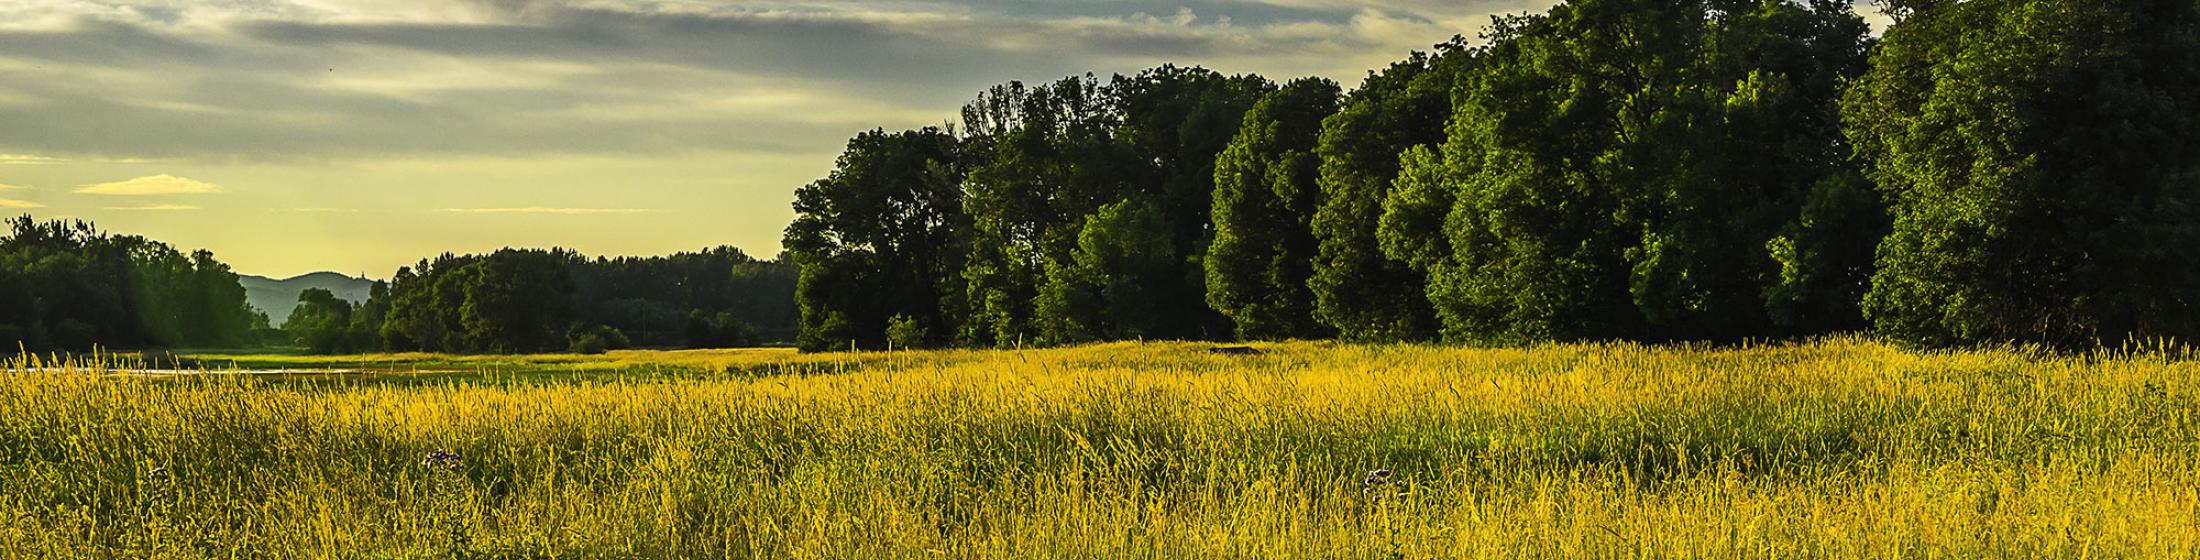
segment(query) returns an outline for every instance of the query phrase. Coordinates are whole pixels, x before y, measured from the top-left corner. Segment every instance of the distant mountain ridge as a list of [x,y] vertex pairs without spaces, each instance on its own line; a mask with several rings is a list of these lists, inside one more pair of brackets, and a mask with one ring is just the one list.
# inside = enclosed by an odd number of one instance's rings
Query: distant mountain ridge
[[254,275],[239,275],[239,284],[246,289],[247,302],[251,307],[266,313],[272,326],[280,327],[297,305],[298,296],[306,289],[317,288],[328,290],[338,298],[355,303],[364,303],[369,297],[374,280],[351,277],[336,272],[316,272],[280,280]]

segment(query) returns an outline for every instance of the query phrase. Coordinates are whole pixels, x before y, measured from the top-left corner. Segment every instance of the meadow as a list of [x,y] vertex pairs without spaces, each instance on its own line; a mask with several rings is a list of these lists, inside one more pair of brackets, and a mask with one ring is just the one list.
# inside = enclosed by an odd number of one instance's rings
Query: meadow
[[1911,351],[1854,338],[1802,343],[1729,347],[1592,344],[1486,348],[1300,342],[1256,345],[1259,355],[1221,355],[1195,343],[1125,343],[1043,350],[798,354],[783,350],[633,351],[596,356],[194,356],[206,372],[172,377],[119,374],[129,359],[15,356],[0,372],[0,558],[1269,558],[2192,557],[2200,554],[2200,362],[2168,352]]

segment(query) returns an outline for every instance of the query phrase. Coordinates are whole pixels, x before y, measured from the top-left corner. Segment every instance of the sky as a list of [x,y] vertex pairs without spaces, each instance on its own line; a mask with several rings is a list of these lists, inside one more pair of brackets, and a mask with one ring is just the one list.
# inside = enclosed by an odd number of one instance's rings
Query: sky
[[1037,82],[1089,72],[1103,77],[1171,63],[1285,79],[1316,74],[1353,86],[1369,71],[1457,35],[1476,36],[1494,14],[1544,10],[1555,0],[935,0],[931,1],[449,0],[0,0],[0,214],[92,220],[105,230],[151,237],[187,251],[206,247],[241,273],[283,277],[324,270],[381,278],[424,257],[516,247],[569,247],[591,255],[656,255],[730,244],[762,258],[777,254],[795,188],[825,175],[849,136],[874,128],[896,130],[948,123],[977,91],[1013,80]]

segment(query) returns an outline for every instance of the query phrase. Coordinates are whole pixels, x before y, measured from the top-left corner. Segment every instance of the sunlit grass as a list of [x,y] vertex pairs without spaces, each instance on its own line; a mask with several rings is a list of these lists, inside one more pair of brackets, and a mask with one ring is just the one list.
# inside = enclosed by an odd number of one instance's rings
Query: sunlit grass
[[[309,364],[466,364],[527,375],[382,384],[403,374],[337,376],[325,382],[271,382],[260,376],[209,374],[151,380],[105,375],[113,366],[82,359],[61,368],[11,362],[0,380],[0,520],[0,556],[51,558],[166,557],[1301,558],[1544,557],[2190,557],[2200,552],[2200,430],[2195,429],[2197,363],[2147,353],[2073,358],[2020,351],[1915,353],[1853,339],[1727,349],[1600,345],[1491,349],[1298,343],[1265,346],[1262,356],[1220,356],[1185,343],[1115,344],[1065,349],[798,355],[782,351],[621,352],[591,357],[231,357],[234,361]],[[439,449],[462,456],[457,466],[422,462]],[[1374,469],[1393,471],[1387,484],[1366,484]]]

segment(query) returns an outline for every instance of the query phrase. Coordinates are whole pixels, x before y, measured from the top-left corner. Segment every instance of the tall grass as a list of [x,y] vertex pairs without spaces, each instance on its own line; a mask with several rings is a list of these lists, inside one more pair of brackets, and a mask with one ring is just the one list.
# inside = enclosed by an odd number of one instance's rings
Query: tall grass
[[[2189,557],[2200,555],[2199,363],[2146,352],[2074,357],[2012,351],[1913,353],[1855,339],[1724,349],[1603,344],[1488,349],[1295,343],[1263,346],[1262,356],[1212,356],[1195,344],[1115,344],[1054,350],[801,356],[779,352],[625,353],[603,358],[542,357],[537,364],[643,372],[625,377],[540,375],[488,382],[382,383],[373,378],[298,384],[221,373],[154,380],[109,376],[98,362],[39,369],[13,362],[0,377],[0,556],[47,558],[607,558],[986,558]],[[425,461],[439,449],[458,454],[457,461]]]

